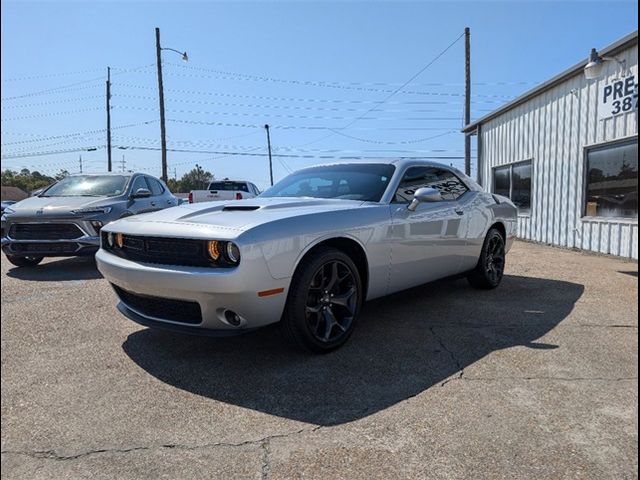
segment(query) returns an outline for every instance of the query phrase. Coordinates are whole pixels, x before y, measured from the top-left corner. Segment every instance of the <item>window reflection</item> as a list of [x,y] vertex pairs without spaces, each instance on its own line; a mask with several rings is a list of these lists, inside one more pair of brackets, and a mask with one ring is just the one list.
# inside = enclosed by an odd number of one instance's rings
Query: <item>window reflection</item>
[[637,140],[628,143],[595,148],[587,152],[587,190],[585,212],[586,216],[624,217],[638,219],[638,163]]

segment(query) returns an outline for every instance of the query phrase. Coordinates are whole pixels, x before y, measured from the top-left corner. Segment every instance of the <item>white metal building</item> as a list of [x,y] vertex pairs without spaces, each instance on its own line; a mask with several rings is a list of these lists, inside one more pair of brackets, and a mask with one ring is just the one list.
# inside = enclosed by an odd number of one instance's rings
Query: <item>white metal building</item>
[[477,135],[478,181],[489,191],[510,197],[519,207],[518,234],[521,238],[566,247],[572,247],[625,257],[638,258],[638,35],[637,31],[598,52],[592,51],[591,58],[579,63],[470,125],[463,131],[469,135]]

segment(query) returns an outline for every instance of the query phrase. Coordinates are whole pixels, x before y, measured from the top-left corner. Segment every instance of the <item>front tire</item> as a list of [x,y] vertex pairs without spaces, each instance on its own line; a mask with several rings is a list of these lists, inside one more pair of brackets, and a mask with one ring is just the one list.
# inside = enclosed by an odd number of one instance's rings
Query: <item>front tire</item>
[[293,276],[287,302],[281,323],[281,328],[286,338],[301,349],[315,353],[326,353],[336,349],[345,343],[353,332],[363,299],[362,282],[357,268],[351,259],[340,250],[321,247],[304,257]]
[[43,259],[43,257],[31,256],[26,256],[6,255],[9,262],[18,267],[33,267],[39,264]]
[[483,289],[493,289],[500,285],[504,273],[505,259],[506,254],[505,249],[505,241],[500,231],[492,227],[485,238],[480,257],[477,265],[473,272],[467,276],[467,280],[474,288]]

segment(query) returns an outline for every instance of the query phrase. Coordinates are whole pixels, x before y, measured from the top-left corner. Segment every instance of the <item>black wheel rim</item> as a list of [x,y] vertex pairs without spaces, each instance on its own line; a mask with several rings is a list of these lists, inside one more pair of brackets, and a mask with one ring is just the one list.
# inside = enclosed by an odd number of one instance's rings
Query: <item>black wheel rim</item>
[[323,264],[313,275],[308,291],[305,309],[306,320],[315,339],[323,343],[330,343],[340,339],[348,333],[353,322],[358,303],[358,290],[354,275],[350,268],[343,262],[336,260]]
[[491,238],[488,243],[485,261],[485,271],[490,282],[495,285],[499,282],[503,274],[505,262],[505,256],[504,243],[501,237],[496,235]]

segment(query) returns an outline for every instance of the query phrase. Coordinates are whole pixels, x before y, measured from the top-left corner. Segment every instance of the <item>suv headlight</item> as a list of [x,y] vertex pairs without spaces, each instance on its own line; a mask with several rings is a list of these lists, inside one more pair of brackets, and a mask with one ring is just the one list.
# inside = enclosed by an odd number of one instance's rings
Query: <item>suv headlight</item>
[[12,214],[16,213],[15,210],[11,209],[10,207],[6,207],[4,210],[3,215]]
[[109,206],[105,206],[107,207],[90,207],[73,210],[72,209],[71,213],[76,214],[107,214],[111,212],[113,207]]

